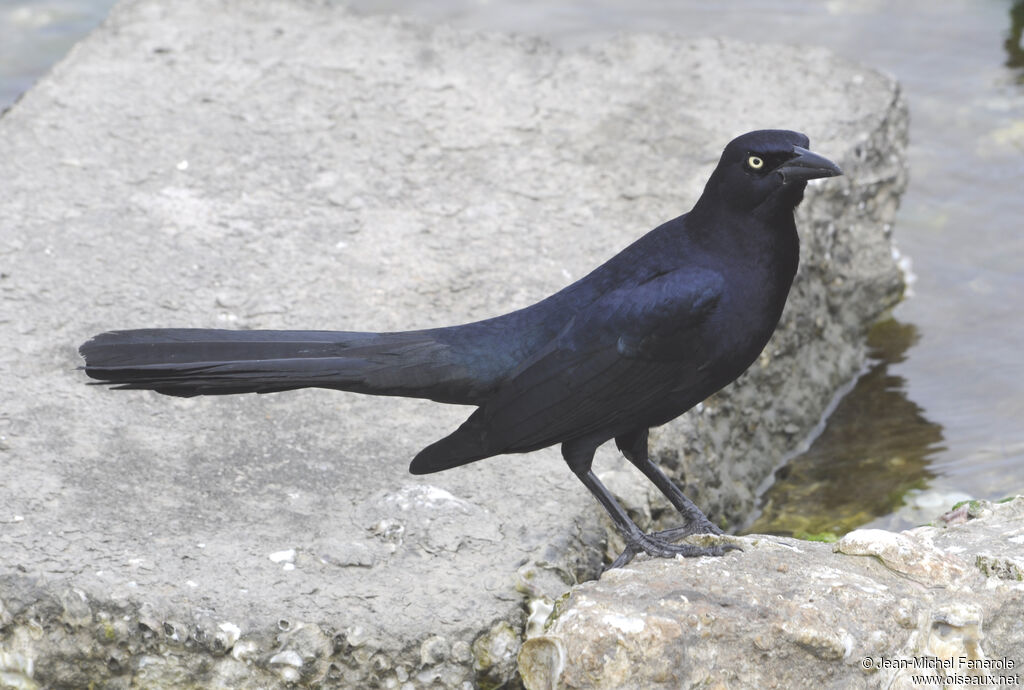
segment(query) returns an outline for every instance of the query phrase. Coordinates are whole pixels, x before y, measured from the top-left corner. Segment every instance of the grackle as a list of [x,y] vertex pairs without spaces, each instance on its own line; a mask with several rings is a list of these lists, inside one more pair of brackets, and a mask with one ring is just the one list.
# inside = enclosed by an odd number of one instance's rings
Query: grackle
[[[441,471],[500,454],[523,453],[558,444],[569,467],[605,508],[628,545],[611,567],[623,565],[640,551],[657,557],[719,555],[731,547],[676,544],[672,540],[693,533],[722,533],[648,457],[648,428],[667,423],[737,378],[759,355],[777,325],[797,267],[799,242],[793,216],[808,180],[842,174],[834,163],[810,151],[806,135],[786,130],[758,130],[729,142],[693,210],[652,230],[581,279],[532,306],[486,320],[456,326],[404,332],[244,331],[170,328],[115,331],[99,334],[80,347],[87,375],[121,389],[147,389],[173,396],[276,392],[308,387],[421,398],[478,407],[458,429],[417,453],[409,468],[414,475]],[[687,521],[677,529],[647,535],[639,528],[591,470],[595,449],[612,438],[627,459],[654,483]]]

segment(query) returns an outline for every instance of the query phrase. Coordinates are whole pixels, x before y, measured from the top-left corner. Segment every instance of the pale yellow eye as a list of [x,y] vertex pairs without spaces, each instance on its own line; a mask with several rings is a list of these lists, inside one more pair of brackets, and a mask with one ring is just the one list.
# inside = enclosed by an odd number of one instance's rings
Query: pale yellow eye
[[750,168],[754,170],[758,170],[763,169],[764,163],[763,159],[755,155],[750,155],[747,160],[747,163]]

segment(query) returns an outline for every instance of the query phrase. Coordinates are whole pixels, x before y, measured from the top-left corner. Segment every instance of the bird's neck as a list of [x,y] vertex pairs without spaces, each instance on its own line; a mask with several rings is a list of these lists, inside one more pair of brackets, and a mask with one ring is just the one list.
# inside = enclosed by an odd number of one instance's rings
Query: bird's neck
[[687,225],[696,244],[719,251],[724,255],[736,258],[746,256],[760,263],[768,262],[776,265],[775,270],[795,272],[799,251],[799,241],[794,218],[795,204],[764,204],[753,212],[736,210],[724,204],[699,202],[690,213]]

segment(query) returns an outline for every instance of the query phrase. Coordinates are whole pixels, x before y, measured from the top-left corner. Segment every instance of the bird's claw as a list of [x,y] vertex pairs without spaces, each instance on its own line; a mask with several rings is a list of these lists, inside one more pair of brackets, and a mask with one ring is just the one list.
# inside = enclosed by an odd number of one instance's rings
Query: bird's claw
[[720,530],[709,523],[717,532],[693,531],[693,524],[649,534],[642,534],[638,539],[628,542],[622,553],[605,570],[610,570],[627,565],[639,553],[645,553],[653,557],[668,558],[679,556],[688,558],[704,556],[719,557],[732,550],[742,550],[739,546],[729,543],[718,544],[711,546],[702,546],[691,544],[674,544],[671,540],[699,533],[723,534]]

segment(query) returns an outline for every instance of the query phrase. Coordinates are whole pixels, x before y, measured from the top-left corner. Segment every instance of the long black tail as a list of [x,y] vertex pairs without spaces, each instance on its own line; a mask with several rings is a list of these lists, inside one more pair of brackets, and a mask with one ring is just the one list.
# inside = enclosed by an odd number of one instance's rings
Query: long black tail
[[88,376],[120,389],[149,389],[166,395],[183,396],[276,392],[308,387],[339,389],[371,394],[427,398],[443,402],[474,404],[479,394],[479,385],[453,357],[450,347],[438,340],[432,332],[374,333],[318,331],[244,331],[193,329],[145,329],[107,332],[96,336],[79,347]]

